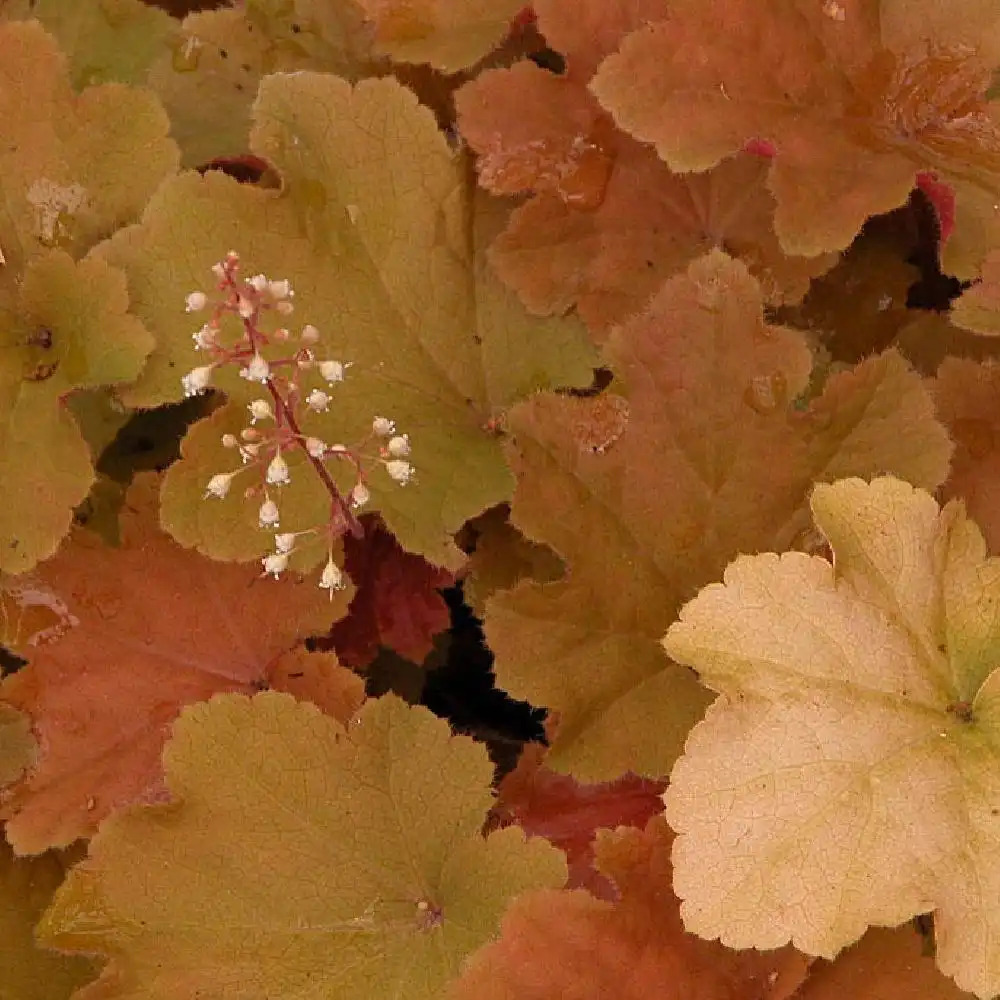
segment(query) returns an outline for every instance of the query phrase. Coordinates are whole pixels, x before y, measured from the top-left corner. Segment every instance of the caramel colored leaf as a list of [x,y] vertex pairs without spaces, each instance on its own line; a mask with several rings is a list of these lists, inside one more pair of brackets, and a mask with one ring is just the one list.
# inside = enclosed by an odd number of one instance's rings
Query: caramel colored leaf
[[346,725],[363,704],[365,697],[365,684],[361,677],[340,664],[333,653],[309,651],[300,646],[281,655],[269,665],[267,676],[268,686],[274,690],[289,693],[298,699],[312,702],[328,715]]
[[982,535],[958,502],[941,509],[929,494],[891,477],[817,485],[811,503],[817,526],[830,543],[835,563],[798,552],[738,557],[725,571],[724,582],[710,585],[685,607],[663,641],[666,650],[720,694],[689,738],[664,797],[667,818],[679,835],[673,851],[674,883],[687,929],[733,947],[776,947],[790,941],[805,952],[831,958],[871,926],[894,926],[928,910],[934,910],[938,967],[962,988],[986,999],[1000,989],[996,899],[1000,889],[1000,796],[996,659],[1000,644],[1000,561],[987,559]]
[[150,65],[176,31],[176,23],[165,11],[137,0],[102,0],[96,3],[80,3],[75,0],[5,0],[0,16],[6,19],[36,19],[56,38],[69,61],[70,79],[75,89],[108,82],[144,85]]
[[500,939],[478,951],[449,995],[450,1000],[547,1000],[554,997],[595,1000],[613,997],[623,1000],[715,1000],[734,996],[744,1000],[783,1000],[803,981],[808,961],[788,949],[763,955],[755,952],[734,953],[685,933],[679,917],[677,899],[669,891],[671,834],[662,819],[654,818],[645,828],[599,832],[597,852],[601,866],[616,882],[621,899],[615,905],[595,899],[585,892],[542,890],[518,898],[504,919]]
[[951,311],[952,321],[959,326],[977,333],[992,336],[1000,336],[1000,251],[993,250],[985,259],[981,269],[980,280],[965,291],[955,303]]
[[981,528],[991,553],[1000,554],[1000,367],[994,362],[979,364],[967,358],[949,358],[943,363],[931,385],[939,416],[953,437],[956,447],[949,478],[943,488],[943,497],[962,499],[970,516]]
[[[791,258],[783,254],[773,233],[773,199],[764,186],[770,163],[760,157],[741,156],[704,175],[675,175],[649,148],[617,129],[587,89],[580,69],[616,47],[615,37],[642,23],[643,3],[627,12],[616,4],[597,9],[587,2],[580,16],[596,21],[597,36],[582,51],[583,37],[554,29],[557,38],[566,35],[567,74],[557,77],[528,61],[480,74],[456,93],[459,129],[476,154],[480,184],[496,194],[532,193],[534,197],[515,211],[506,230],[490,248],[491,262],[533,313],[560,314],[573,306],[597,335],[639,310],[665,280],[713,246],[723,246],[746,262],[763,283],[769,301],[794,301],[804,293],[810,278],[834,264],[835,257]],[[557,19],[556,13],[543,7],[538,18],[543,29]],[[559,26],[569,13],[560,10]]]
[[169,112],[173,135],[181,148],[184,166],[195,167],[221,157],[245,154],[252,122],[252,106],[262,78],[270,73],[321,70],[352,80],[374,73],[371,32],[364,23],[361,10],[350,0],[257,0],[250,4],[191,12],[170,40],[170,47],[151,65],[148,82]]
[[0,702],[0,788],[14,781],[35,764],[38,753],[38,746],[31,732],[31,721],[29,717],[8,704]]
[[969,1000],[969,994],[959,989],[936,969],[933,958],[926,954],[924,939],[910,923],[894,929],[872,929],[856,944],[842,952],[832,963],[817,961],[811,967],[808,981],[796,996],[796,1000],[842,1000],[846,997],[864,1000]]
[[524,5],[522,0],[357,0],[358,6],[364,11],[374,27],[378,51],[399,62],[426,62],[447,73],[453,73],[477,62],[498,45],[508,33],[512,19]]
[[996,55],[996,10],[981,0],[962,0],[924,20],[925,4],[893,5],[897,14],[881,24],[878,4],[861,0],[782,0],[764,5],[748,0],[680,0],[670,6],[669,18],[636,29],[600,68],[590,88],[623,128],[655,148],[673,170],[705,170],[754,142],[775,150],[768,184],[777,202],[775,228],[785,252],[809,256],[846,247],[867,218],[903,204],[919,171],[932,171],[955,188],[958,200],[1000,190],[1000,133],[986,96]]
[[22,782],[10,788],[1,802],[9,840],[19,853],[36,853],[90,834],[113,809],[138,800],[153,800],[164,796],[159,757],[171,723],[183,706],[222,691],[252,691],[267,679],[271,663],[312,631],[325,631],[331,619],[345,612],[350,591],[342,592],[332,604],[312,580],[261,580],[259,567],[220,565],[181,548],[159,529],[157,513],[158,476],[144,473],[130,489],[122,517],[123,547],[113,550],[87,530],[77,529],[60,552],[37,571],[38,581],[61,596],[77,623],[51,641],[23,651],[30,663],[0,683],[0,698],[31,716],[43,750],[37,766]]
[[4,122],[5,150],[3,174],[0,178],[0,231],[4,232],[3,250],[6,263],[0,271],[0,301],[10,282],[34,254],[56,246],[78,257],[102,237],[137,218],[147,200],[163,178],[177,167],[178,153],[168,134],[169,120],[151,92],[116,83],[90,87],[75,96],[67,77],[67,64],[54,39],[36,21],[0,23],[0,121]]
[[553,583],[523,583],[488,600],[485,627],[501,688],[559,714],[548,764],[586,781],[612,778],[629,769],[652,777],[667,773],[708,699],[693,674],[664,658],[658,641],[685,598],[715,577],[737,553],[812,545],[805,501],[813,482],[891,470],[932,488],[945,478],[951,446],[920,380],[892,350],[829,380],[822,394],[804,411],[791,405],[809,381],[811,358],[802,333],[763,322],[761,290],[742,264],[715,251],[666,283],[645,312],[614,330],[606,348],[618,377],[607,394],[591,399],[542,394],[511,411],[509,457],[518,479],[511,520],[525,535],[554,549],[567,565],[566,577]]
[[92,996],[173,1000],[179,996],[325,997],[438,999],[466,956],[490,939],[509,900],[529,889],[560,883],[566,872],[556,850],[508,829],[483,838],[479,830],[491,799],[492,766],[483,747],[450,734],[447,723],[392,696],[370,701],[346,729],[313,707],[275,692],[254,696],[221,695],[186,710],[177,721],[163,759],[172,801],[167,806],[137,807],[108,819],[91,843],[89,857],[71,873],[39,927],[42,942],[69,951],[91,951],[113,956]]
[[36,858],[16,858],[6,843],[0,837],[0,997],[4,1000],[66,1000],[95,975],[98,968],[94,960],[88,957],[59,955],[38,945],[34,937],[34,927],[63,879],[69,860],[53,852]]

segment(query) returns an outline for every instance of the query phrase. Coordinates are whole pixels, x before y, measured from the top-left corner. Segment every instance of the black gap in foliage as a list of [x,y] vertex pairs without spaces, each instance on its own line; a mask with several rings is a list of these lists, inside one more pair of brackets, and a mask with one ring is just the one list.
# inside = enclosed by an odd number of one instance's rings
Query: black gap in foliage
[[512,769],[526,741],[544,741],[543,721],[546,711],[514,699],[496,687],[492,653],[485,644],[481,623],[465,602],[461,583],[441,591],[451,613],[450,639],[444,663],[428,673],[420,703],[448,721],[454,729],[486,743],[492,759],[502,774]]

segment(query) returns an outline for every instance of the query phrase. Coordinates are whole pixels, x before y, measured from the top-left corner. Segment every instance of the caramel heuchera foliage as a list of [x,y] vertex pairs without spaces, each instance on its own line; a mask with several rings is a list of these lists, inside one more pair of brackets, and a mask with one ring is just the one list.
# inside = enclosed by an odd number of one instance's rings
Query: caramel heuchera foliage
[[[378,0],[250,0],[186,15],[137,0],[0,0],[0,823],[0,998],[14,1000],[387,1000],[623,1000],[956,1000],[1000,994],[1000,797],[997,681],[1000,640],[1000,11],[995,0]],[[383,651],[412,661],[406,695],[447,655],[426,696],[447,722],[362,674]],[[447,637],[446,586],[482,620]]]

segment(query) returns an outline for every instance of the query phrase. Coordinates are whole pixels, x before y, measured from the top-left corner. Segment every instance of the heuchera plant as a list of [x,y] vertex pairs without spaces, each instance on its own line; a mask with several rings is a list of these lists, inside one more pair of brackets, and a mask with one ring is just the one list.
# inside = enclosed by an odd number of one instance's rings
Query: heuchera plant
[[[0,997],[12,1000],[310,1000],[320,998],[439,1000],[913,1000],[1000,995],[1000,352],[1000,8],[982,0],[472,0],[244,0],[205,11],[129,0],[0,0]],[[443,595],[480,619],[499,690],[546,712],[533,740],[439,712],[471,670]]]

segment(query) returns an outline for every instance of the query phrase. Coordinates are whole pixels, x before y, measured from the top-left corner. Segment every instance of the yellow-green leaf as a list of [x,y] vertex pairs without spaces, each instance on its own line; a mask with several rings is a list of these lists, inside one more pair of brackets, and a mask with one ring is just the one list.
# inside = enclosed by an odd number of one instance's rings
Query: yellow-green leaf
[[184,711],[163,757],[173,804],[135,808],[107,820],[91,843],[89,858],[73,871],[39,927],[42,941],[66,950],[103,952],[113,957],[101,981],[106,999],[175,1000],[179,995],[270,997],[334,997],[438,1000],[465,957],[495,934],[507,903],[528,888],[558,885],[566,874],[559,852],[510,828],[484,839],[479,831],[491,801],[492,766],[484,749],[466,738],[451,736],[446,723],[391,696],[371,701],[345,729],[311,705],[271,692],[253,697],[222,695]]

